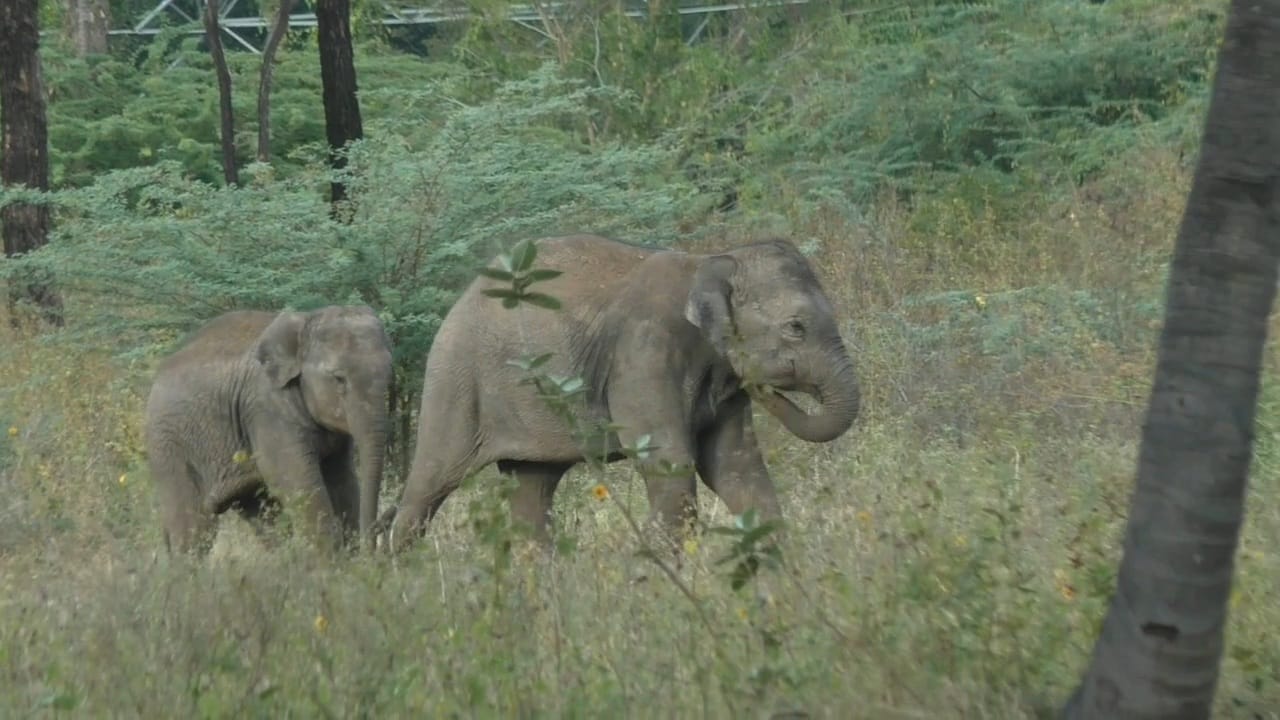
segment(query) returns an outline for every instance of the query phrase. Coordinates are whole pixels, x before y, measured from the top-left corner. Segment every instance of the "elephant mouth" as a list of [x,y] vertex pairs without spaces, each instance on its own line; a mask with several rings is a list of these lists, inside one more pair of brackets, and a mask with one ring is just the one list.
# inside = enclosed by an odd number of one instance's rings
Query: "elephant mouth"
[[778,383],[762,383],[751,386],[748,390],[750,394],[758,399],[773,397],[778,397],[798,407],[810,415],[823,405],[824,399],[821,390],[814,385],[789,381]]

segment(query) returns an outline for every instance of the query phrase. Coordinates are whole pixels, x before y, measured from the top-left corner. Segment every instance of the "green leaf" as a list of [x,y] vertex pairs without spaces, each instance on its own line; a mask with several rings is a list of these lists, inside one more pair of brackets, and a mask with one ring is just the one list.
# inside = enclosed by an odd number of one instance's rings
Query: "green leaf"
[[543,308],[553,310],[557,310],[561,308],[561,303],[556,298],[542,293],[527,293],[520,296],[521,300],[530,304]]
[[486,267],[481,267],[476,271],[480,275],[495,280],[507,282],[511,281],[515,277],[512,273],[494,268]]
[[553,279],[563,274],[563,271],[545,268],[534,269],[529,271],[526,276],[530,282],[539,282]]
[[739,590],[752,578],[757,574],[759,567],[759,560],[753,556],[750,556],[737,565],[731,573],[731,586],[734,591]]
[[517,272],[523,272],[531,268],[536,257],[537,253],[536,245],[530,240],[526,239],[519,242],[512,250],[512,263],[513,269]]
[[[513,290],[505,288],[492,288],[482,290],[482,294],[489,297],[504,299],[504,307],[505,305],[505,300],[510,299],[517,302],[521,296]],[[514,303],[511,307],[515,307]]]
[[535,356],[527,360],[525,367],[528,370],[536,369],[544,365],[554,357],[554,353],[546,353],[541,355]]

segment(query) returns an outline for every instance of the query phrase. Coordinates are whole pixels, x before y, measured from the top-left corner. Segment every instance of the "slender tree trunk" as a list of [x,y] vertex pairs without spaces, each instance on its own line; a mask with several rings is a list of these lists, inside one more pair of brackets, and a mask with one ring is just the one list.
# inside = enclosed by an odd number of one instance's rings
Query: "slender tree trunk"
[[[0,4],[0,182],[5,186],[21,186],[42,191],[49,190],[49,166],[46,113],[38,48],[38,0],[3,0]],[[21,255],[46,245],[51,222],[48,206],[23,203],[12,203],[0,209],[4,254],[9,257]],[[55,325],[63,324],[62,301],[47,278],[30,277],[23,281],[11,280],[8,295],[10,319],[15,328],[20,326],[18,306],[23,301],[33,302],[45,320]]]
[[1280,242],[1280,0],[1233,0],[1220,54],[1199,159],[1174,252],[1153,389],[1148,406],[1117,587],[1088,670],[1064,712],[1067,718],[1208,718],[1218,678],[1237,541],[1242,521],[1267,323],[1276,289]]
[[204,24],[211,57],[215,67],[219,92],[222,163],[226,184],[235,186],[239,184],[234,141],[234,117],[232,99],[231,79],[220,37],[218,0],[206,0],[205,7]]
[[276,17],[264,48],[261,67],[257,110],[259,119],[257,158],[259,162],[266,163],[270,161],[270,141],[271,129],[270,110],[272,79],[275,55],[281,42],[288,31],[290,13],[293,6],[293,0],[281,0]]
[[[363,133],[357,91],[350,27],[350,0],[315,0],[315,11],[317,23],[327,140],[330,148],[330,163],[334,170],[341,170],[346,164],[344,149],[349,142],[363,138]],[[335,210],[346,197],[346,186],[336,178],[331,185],[331,199]]]
[[67,35],[79,58],[94,54],[106,54],[108,47],[108,34],[110,22],[110,10],[108,0],[66,0]]

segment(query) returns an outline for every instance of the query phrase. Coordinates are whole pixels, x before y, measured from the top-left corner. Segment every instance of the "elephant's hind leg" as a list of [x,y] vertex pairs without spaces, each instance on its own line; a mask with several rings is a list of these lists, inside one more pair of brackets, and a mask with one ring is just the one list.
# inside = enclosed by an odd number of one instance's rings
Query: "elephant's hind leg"
[[544,545],[549,545],[551,540],[549,525],[554,494],[564,474],[569,470],[573,463],[552,463],[503,460],[498,462],[499,471],[504,474],[513,475],[517,481],[517,486],[509,499],[512,520],[514,524],[522,525],[531,530],[535,540]]
[[462,458],[447,465],[434,460],[422,471],[422,479],[411,477],[404,490],[392,530],[392,548],[401,547],[403,542],[407,542],[410,535],[421,535],[425,533],[427,524],[432,520],[450,494],[458,489],[468,473],[481,469],[487,462],[481,464],[476,461],[477,453],[473,451]]
[[449,495],[458,489],[467,474],[481,469],[497,459],[490,454],[479,431],[479,414],[473,386],[433,382],[429,375],[422,400],[414,458],[390,532],[389,543],[392,553],[397,552],[425,533],[427,524],[431,521]]

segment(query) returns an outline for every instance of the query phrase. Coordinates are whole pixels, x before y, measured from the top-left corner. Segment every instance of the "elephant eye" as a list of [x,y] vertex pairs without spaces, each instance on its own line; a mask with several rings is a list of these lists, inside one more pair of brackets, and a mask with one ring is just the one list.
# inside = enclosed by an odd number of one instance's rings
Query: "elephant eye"
[[340,385],[346,386],[347,382],[347,378],[344,374],[336,372],[332,374],[333,379]]
[[799,319],[791,319],[784,324],[784,332],[789,336],[796,339],[803,338],[805,333],[805,326]]

